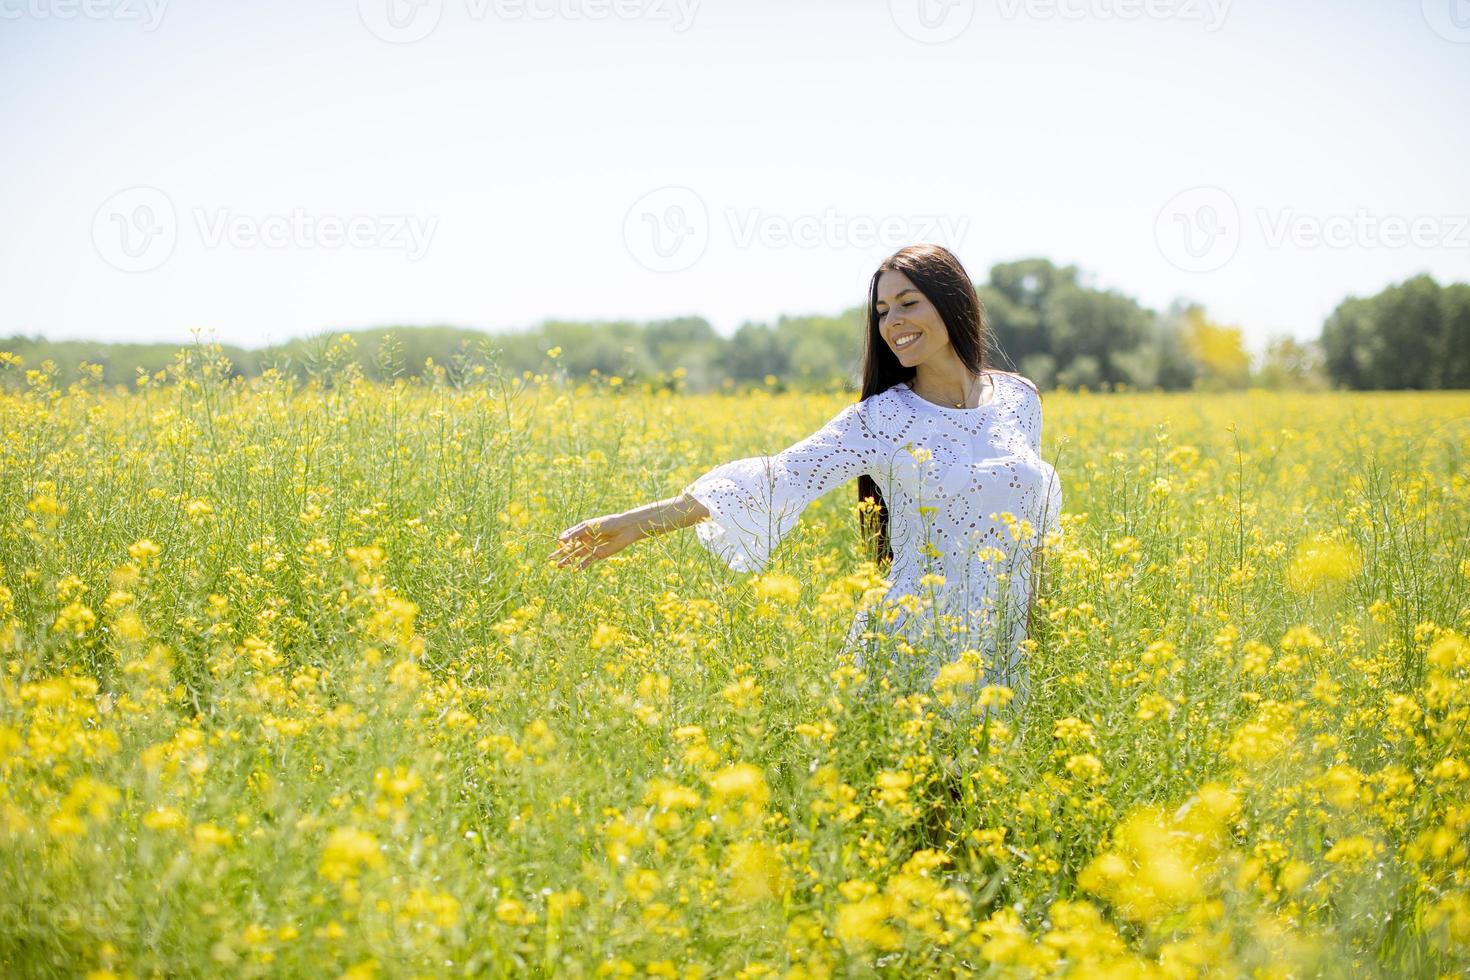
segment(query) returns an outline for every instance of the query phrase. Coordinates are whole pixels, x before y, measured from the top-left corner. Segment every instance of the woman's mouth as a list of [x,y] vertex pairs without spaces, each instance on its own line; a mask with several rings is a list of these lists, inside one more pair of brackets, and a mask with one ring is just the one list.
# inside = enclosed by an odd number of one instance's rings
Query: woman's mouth
[[921,335],[919,332],[913,332],[896,336],[893,343],[895,349],[900,349],[910,345]]

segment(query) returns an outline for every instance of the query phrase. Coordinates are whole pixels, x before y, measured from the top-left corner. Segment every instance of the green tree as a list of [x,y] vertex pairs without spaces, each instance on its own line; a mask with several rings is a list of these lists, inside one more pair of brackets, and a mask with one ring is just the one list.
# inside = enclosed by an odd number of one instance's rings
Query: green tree
[[1445,287],[1441,292],[1445,352],[1443,381],[1443,388],[1470,389],[1470,284],[1456,283]]
[[759,382],[769,375],[784,376],[790,368],[790,351],[781,345],[774,332],[765,324],[748,322],[741,325],[729,342],[725,358],[729,378],[738,381]]
[[1323,324],[1321,340],[1327,371],[1333,383],[1355,389],[1434,389],[1470,386],[1470,344],[1465,284],[1441,288],[1430,275],[1418,275],[1367,298],[1350,297],[1342,301]]

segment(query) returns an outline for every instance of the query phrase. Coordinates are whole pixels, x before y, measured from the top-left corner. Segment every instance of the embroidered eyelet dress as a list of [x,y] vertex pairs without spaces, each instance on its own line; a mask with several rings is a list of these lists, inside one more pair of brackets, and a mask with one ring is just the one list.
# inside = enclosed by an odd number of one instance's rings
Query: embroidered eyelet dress
[[735,571],[762,571],[774,549],[813,500],[863,474],[873,477],[887,506],[892,563],[885,574],[891,584],[879,605],[858,611],[842,651],[853,651],[855,664],[866,670],[893,664],[864,663],[877,629],[903,637],[920,650],[918,681],[928,687],[941,667],[968,649],[980,650],[988,666],[978,682],[1011,686],[1019,702],[1025,695],[1026,677],[1020,643],[1026,636],[1033,551],[1047,532],[1060,530],[1061,489],[1054,467],[1040,457],[1041,405],[1037,390],[1016,376],[992,371],[993,394],[987,402],[973,409],[950,409],[923,399],[905,382],[846,407],[817,432],[775,455],[738,459],[710,469],[683,489],[708,509],[710,517],[694,525],[699,543]]

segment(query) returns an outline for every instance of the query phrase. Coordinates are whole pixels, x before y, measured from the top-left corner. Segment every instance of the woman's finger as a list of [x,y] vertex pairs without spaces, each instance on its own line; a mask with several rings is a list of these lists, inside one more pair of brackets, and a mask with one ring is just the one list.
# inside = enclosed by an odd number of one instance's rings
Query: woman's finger
[[578,543],[574,540],[569,540],[561,543],[553,552],[551,557],[560,565],[564,565],[578,550]]
[[578,569],[585,569],[593,562],[604,556],[602,552],[603,547],[610,539],[602,530],[601,522],[589,519],[567,528],[558,535],[558,545],[548,557],[560,568],[575,563]]
[[559,562],[563,564],[580,556],[583,549],[583,543],[579,540],[573,540],[564,544],[562,548],[558,549]]

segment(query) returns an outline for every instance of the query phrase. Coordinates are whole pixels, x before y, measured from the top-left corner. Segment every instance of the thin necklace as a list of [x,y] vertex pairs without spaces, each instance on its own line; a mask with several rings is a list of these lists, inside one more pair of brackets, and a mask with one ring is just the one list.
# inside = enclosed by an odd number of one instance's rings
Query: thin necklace
[[[953,404],[955,408],[966,408],[965,403],[966,399]],[[983,391],[985,387],[985,379],[982,375],[981,380],[981,390]],[[911,389],[912,385],[910,385]]]

